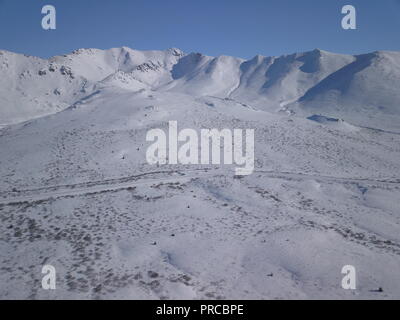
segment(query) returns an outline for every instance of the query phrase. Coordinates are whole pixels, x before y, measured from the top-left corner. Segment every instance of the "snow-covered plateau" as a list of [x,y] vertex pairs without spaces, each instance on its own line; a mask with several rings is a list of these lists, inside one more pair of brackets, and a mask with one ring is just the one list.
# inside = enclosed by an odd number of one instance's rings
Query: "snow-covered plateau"
[[[107,50],[83,49],[45,60],[0,50],[0,299],[400,299],[400,53],[383,51],[355,56],[336,54],[320,50],[277,57],[257,56],[248,61],[228,56],[211,57],[196,53],[187,54],[177,49],[161,51],[139,51],[124,47]],[[255,129],[255,163],[253,175],[237,176],[230,165],[149,165],[146,160],[146,133],[153,128],[167,129],[169,121],[177,121],[179,127],[197,130],[205,128]],[[346,265],[355,266],[357,273],[357,290],[343,290],[341,269]],[[43,265],[56,267],[56,290],[42,290]]]

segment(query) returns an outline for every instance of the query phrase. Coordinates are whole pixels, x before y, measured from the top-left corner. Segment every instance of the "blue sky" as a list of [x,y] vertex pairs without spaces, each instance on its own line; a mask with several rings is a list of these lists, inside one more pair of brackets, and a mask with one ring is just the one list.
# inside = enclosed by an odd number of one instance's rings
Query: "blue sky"
[[[114,47],[127,46],[137,49],[164,49],[176,46],[186,52],[200,52],[214,56],[223,54],[247,58],[251,58],[257,54],[268,55],[277,55],[310,50],[316,48],[342,53],[361,53],[379,50],[400,50],[400,0],[245,0],[50,0],[0,0],[0,49],[45,57],[69,52],[75,49],[92,47],[104,49]],[[345,31],[341,27],[341,7],[346,4],[353,4],[357,10],[358,29]],[[53,4],[57,10],[57,30],[45,31],[41,28],[41,7],[46,4]]]

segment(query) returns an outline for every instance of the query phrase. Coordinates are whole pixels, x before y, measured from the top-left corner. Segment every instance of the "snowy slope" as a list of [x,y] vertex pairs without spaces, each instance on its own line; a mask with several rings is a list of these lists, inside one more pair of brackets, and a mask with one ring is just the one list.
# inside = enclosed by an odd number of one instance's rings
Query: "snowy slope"
[[[318,50],[312,52],[277,58],[257,57],[249,61],[228,57],[213,58],[197,54],[183,54],[178,50],[138,52],[127,48],[107,50],[80,50],[70,55],[44,60],[3,52],[2,58],[15,73],[2,73],[9,92],[2,91],[2,99],[22,105],[17,116],[10,117],[12,105],[1,104],[2,122],[40,116],[44,112],[41,107],[49,87],[59,88],[69,100],[58,109],[44,110],[52,114],[0,128],[0,298],[58,299],[67,298],[98,299],[299,299],[333,298],[338,299],[395,299],[400,297],[400,282],[395,272],[400,264],[400,223],[398,200],[400,193],[400,134],[362,127],[351,121],[339,120],[331,104],[307,111],[303,100],[316,101],[324,90],[312,89],[358,61],[359,57],[335,55]],[[170,120],[177,120],[179,128],[244,128],[255,128],[255,173],[242,178],[234,177],[234,168],[229,165],[214,166],[178,165],[152,166],[146,163],[146,133],[153,128],[166,128]],[[370,63],[358,73],[353,70],[350,89],[357,98],[355,82],[374,88],[373,79],[378,72],[396,78],[397,53],[378,53],[386,57]],[[41,268],[46,263],[57,268],[57,291],[41,290]],[[348,291],[341,289],[342,267],[351,264],[358,270],[357,291]],[[387,101],[387,109],[381,109],[374,127],[384,124],[390,111],[396,112],[395,102]],[[27,80],[13,80],[18,72],[46,69],[46,74],[28,73]],[[31,93],[39,102],[25,100],[22,92]],[[356,120],[367,119],[361,111]],[[381,89],[389,93],[392,84]],[[298,116],[289,116],[281,108]],[[288,103],[301,98],[296,105]]]
[[171,49],[164,51],[138,51],[123,47],[109,50],[87,49],[81,49],[67,55],[54,57],[48,60],[16,54],[5,51],[0,51],[0,125],[19,122],[60,111],[66,108],[97,90],[97,86],[103,86],[108,84],[127,86],[133,89],[155,86],[171,80],[170,70],[183,53],[177,49]]
[[65,66],[37,58],[12,53],[5,51],[0,51],[0,125],[16,122],[20,122],[29,119],[63,110],[84,95],[85,85],[85,81],[71,72]]
[[[254,110],[234,101],[211,97],[194,98],[190,95],[142,90],[137,92],[106,86],[96,94],[69,109],[50,116],[5,128],[0,133],[0,159],[0,201],[2,270],[0,296],[4,298],[76,298],[91,299],[114,298],[188,299],[197,298],[290,298],[399,298],[400,284],[390,271],[400,264],[400,249],[398,205],[400,161],[399,136],[367,129],[344,130],[314,121]],[[145,159],[145,134],[151,128],[165,128],[170,119],[177,120],[180,128],[256,128],[256,169],[253,175],[235,180],[232,166],[149,166]],[[345,291],[340,287],[341,267],[350,263],[361,270],[358,291]],[[44,263],[55,265],[58,273],[58,290],[49,293],[40,289],[40,266]],[[380,287],[384,287],[384,293],[373,292]]]

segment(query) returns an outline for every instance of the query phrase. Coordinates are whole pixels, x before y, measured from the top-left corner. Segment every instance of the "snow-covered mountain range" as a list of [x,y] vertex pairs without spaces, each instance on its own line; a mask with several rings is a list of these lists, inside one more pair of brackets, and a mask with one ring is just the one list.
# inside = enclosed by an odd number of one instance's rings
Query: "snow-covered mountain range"
[[[196,53],[186,54],[176,48],[163,51],[139,51],[126,48],[108,50],[84,49],[48,60],[0,51],[0,155],[0,298],[56,299],[61,298],[102,299],[106,298],[197,299],[367,298],[391,299],[400,297],[400,281],[396,271],[400,263],[400,218],[398,200],[400,196],[400,90],[400,52],[379,52],[357,56],[334,54],[319,50],[279,57],[256,57],[248,61],[224,56],[215,58]],[[146,160],[146,133],[153,128],[166,129],[170,120],[177,121],[180,128],[251,128],[255,130],[255,171],[247,177],[235,177],[231,166],[197,165],[150,166]],[[47,263],[57,269],[57,289],[48,291],[41,289],[42,268]],[[341,268],[351,264],[357,269],[357,290],[343,290]]]
[[316,114],[343,119],[354,124],[388,130],[400,131],[400,80],[400,52],[377,52],[356,56],[335,54],[320,50],[277,57],[257,56],[250,60],[224,56],[214,58],[197,53],[185,54],[177,48],[164,51],[139,51],[124,47],[107,50],[89,49],[77,50],[70,54],[55,57],[45,60],[0,50],[0,103],[0,125],[27,120],[31,118],[57,112],[66,108],[83,98],[107,86],[116,86],[132,91],[143,89],[161,92],[172,92],[183,93],[193,96],[213,96],[221,98],[229,98],[252,106],[256,109],[273,112],[285,111],[303,116]]

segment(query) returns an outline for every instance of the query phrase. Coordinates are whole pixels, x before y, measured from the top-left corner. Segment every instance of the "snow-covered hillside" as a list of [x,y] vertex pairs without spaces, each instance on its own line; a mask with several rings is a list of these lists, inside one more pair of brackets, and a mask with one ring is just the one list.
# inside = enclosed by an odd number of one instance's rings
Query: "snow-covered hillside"
[[[2,52],[0,59],[1,70],[0,123],[6,124],[0,131],[0,298],[58,299],[63,298],[102,299],[106,298],[197,299],[367,298],[384,299],[400,298],[400,281],[395,272],[400,264],[400,219],[398,201],[400,194],[400,137],[392,120],[400,111],[396,106],[399,53],[380,53],[357,57],[333,54],[319,50],[276,58],[256,57],[248,61],[230,57],[209,57],[199,54],[184,54],[178,49],[141,52],[126,48],[103,50],[88,49],[46,60]],[[150,166],[146,160],[146,133],[153,128],[166,128],[171,120],[177,121],[179,128],[255,128],[255,172],[247,177],[235,177],[232,166],[194,165]],[[55,265],[57,272],[57,291],[41,290],[41,269],[44,264]],[[342,290],[341,271],[346,264],[357,268],[357,291]]]
[[77,50],[70,54],[56,57],[46,60],[0,50],[0,125],[25,121],[37,117],[57,112],[66,108],[96,91],[98,86],[111,85],[121,85],[133,90],[150,86],[157,86],[172,79],[170,71],[184,53],[176,49],[171,49],[164,52],[160,51],[152,51],[142,52],[123,47],[109,50],[85,49]]

